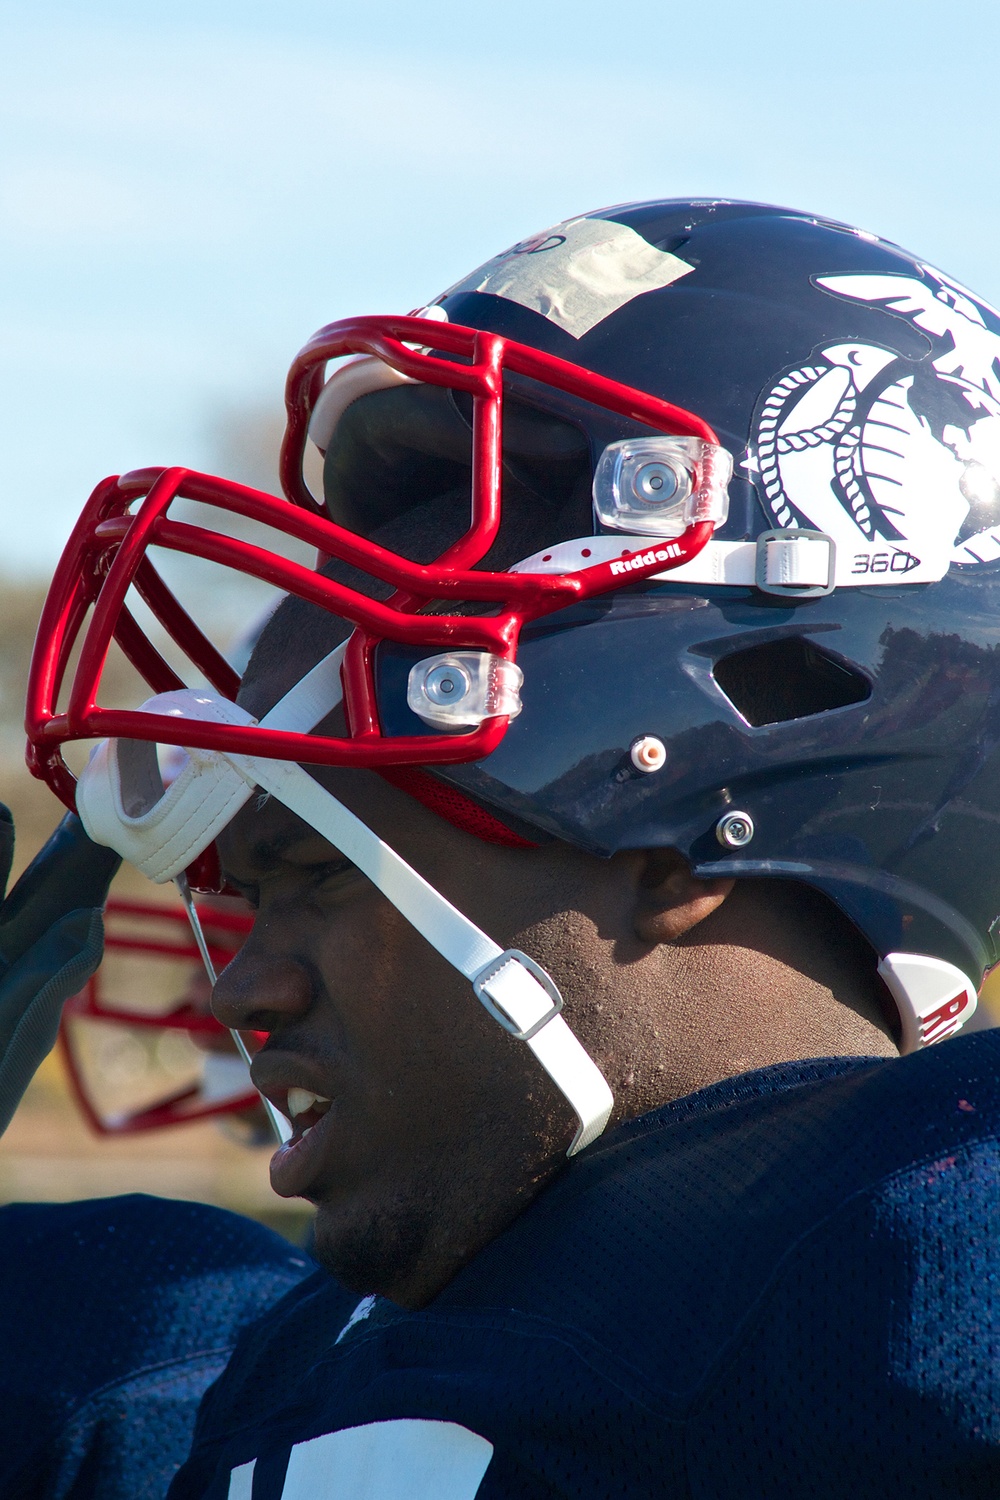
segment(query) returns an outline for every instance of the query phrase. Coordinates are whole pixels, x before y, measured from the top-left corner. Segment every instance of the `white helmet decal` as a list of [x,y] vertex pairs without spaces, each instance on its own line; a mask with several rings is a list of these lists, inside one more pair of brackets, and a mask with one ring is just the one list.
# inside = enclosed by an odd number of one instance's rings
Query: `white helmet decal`
[[858,558],[855,570],[862,574],[884,555],[895,581],[918,581],[943,574],[951,563],[972,565],[1000,560],[1000,331],[1000,315],[939,273],[923,267],[928,279],[882,274],[833,275],[817,278],[817,285],[838,296],[877,305],[910,322],[929,336],[932,356],[917,363],[879,345],[858,340],[818,348],[808,363],[783,373],[764,398],[756,414],[749,468],[757,470],[764,504],[778,527],[813,527],[832,536],[838,547]]

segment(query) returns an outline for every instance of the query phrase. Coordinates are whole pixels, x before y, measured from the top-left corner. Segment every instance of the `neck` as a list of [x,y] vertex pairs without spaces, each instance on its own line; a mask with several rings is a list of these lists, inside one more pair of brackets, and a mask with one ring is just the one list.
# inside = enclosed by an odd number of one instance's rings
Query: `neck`
[[657,949],[656,991],[643,1009],[631,1012],[645,1024],[634,1026],[629,1062],[611,1080],[616,1093],[616,1119],[627,1119],[726,1078],[779,1063],[831,1056],[897,1056],[872,952],[824,898],[797,886],[762,881],[739,884],[721,908],[675,943]]

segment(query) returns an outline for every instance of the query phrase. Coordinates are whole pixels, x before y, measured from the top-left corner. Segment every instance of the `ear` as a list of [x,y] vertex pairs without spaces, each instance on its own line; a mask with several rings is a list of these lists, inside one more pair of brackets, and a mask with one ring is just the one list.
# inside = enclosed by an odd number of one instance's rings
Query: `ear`
[[719,908],[733,889],[733,878],[706,880],[694,878],[686,860],[678,851],[671,849],[646,850],[638,886],[635,925],[636,935],[648,943],[667,943],[681,937]]

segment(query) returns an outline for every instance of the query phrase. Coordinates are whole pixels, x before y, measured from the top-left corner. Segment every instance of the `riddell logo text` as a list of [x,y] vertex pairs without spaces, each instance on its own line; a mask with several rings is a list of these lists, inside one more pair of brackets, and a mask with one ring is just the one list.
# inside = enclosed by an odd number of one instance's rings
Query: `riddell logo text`
[[662,563],[681,555],[681,549],[677,546],[672,544],[656,550],[634,555],[611,562],[610,570],[613,575],[617,575],[648,566],[658,562]]
[[953,1034],[963,1023],[966,1011],[970,1004],[970,998],[966,991],[962,991],[919,1019],[920,1023],[921,1041],[925,1046],[943,1040]]

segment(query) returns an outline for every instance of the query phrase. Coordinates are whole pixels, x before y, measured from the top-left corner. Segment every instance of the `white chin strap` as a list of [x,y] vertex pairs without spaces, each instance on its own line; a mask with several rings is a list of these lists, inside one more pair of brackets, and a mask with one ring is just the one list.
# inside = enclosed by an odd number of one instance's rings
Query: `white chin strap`
[[[273,795],[358,867],[443,958],[470,981],[477,997],[497,1022],[528,1047],[576,1113],[579,1124],[567,1154],[579,1152],[603,1133],[613,1107],[613,1094],[604,1076],[559,1013],[563,1002],[550,976],[518,950],[503,950],[297,763],[236,754],[191,750],[178,776],[164,789],[154,745],[142,741],[112,740],[98,744],[77,786],[77,809],[88,835],[97,843],[109,846],[159,884],[175,878],[215,839],[257,788]],[[307,733],[341,701],[340,669],[345,647],[341,645],[315,667],[260,721],[262,727]],[[157,695],[142,706],[148,711],[190,719],[248,725],[257,722],[247,711],[207,691],[188,689]]]

